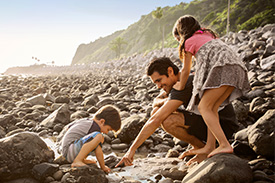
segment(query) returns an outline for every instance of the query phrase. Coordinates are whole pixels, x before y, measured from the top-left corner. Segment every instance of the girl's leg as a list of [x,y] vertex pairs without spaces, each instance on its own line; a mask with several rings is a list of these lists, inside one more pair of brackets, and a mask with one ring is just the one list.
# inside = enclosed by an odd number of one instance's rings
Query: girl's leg
[[[233,150],[226,137],[220,125],[220,123],[218,113],[218,109],[219,107],[227,97],[231,94],[234,89],[234,87],[230,86],[222,86],[219,88],[207,90],[206,90],[200,102],[199,106],[199,110],[203,118],[209,129],[217,140],[219,144],[219,147],[210,153],[208,156],[209,157],[219,153],[233,153]],[[213,141],[211,141],[209,145],[210,148],[213,147]],[[211,137],[210,140],[214,140]],[[215,140],[214,142],[214,148],[215,146]]]
[[232,148],[226,138],[222,129],[220,125],[218,113],[218,109],[219,107],[223,102],[232,92],[234,88],[235,87],[229,86],[221,86],[220,88],[210,89],[205,91],[199,104],[199,110],[205,122],[208,127],[208,132],[207,143],[203,148],[195,150],[191,150],[185,153],[187,154],[184,155],[204,154],[208,154],[212,156],[215,154],[209,152],[216,152],[218,151],[213,151],[215,148],[216,139],[217,139],[221,147],[226,147],[223,149],[219,149],[222,151],[219,153],[225,152],[232,153]]

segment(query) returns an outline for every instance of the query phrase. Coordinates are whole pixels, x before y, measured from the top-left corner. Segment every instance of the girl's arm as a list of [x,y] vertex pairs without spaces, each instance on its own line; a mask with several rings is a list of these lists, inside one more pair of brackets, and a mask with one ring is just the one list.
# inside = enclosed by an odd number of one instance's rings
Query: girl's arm
[[192,62],[192,54],[190,52],[186,52],[184,56],[183,65],[183,67],[181,71],[180,77],[180,81],[179,90],[183,90],[184,89],[188,78],[190,73]]

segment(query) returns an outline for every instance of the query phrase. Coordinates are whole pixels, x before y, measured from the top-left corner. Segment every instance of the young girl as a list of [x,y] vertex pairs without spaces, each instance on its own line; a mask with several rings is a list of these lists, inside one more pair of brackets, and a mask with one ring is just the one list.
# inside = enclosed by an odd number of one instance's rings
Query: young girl
[[[189,155],[199,154],[206,154],[210,157],[219,153],[233,153],[233,150],[224,133],[220,125],[218,114],[218,110],[250,89],[246,68],[242,62],[237,56],[227,45],[217,38],[216,34],[209,29],[202,29],[198,21],[194,17],[187,15],[179,18],[176,22],[173,31],[174,36],[179,42],[179,56],[183,63],[183,66],[180,78],[179,89],[184,89],[186,83],[190,72],[192,61],[192,56],[196,57],[195,68],[195,76],[193,82],[193,86],[192,97],[188,105],[187,109],[196,113],[201,114],[208,128],[207,144],[203,148],[199,149],[193,149],[183,154],[182,157]],[[216,140],[218,141],[220,147],[216,148]]]

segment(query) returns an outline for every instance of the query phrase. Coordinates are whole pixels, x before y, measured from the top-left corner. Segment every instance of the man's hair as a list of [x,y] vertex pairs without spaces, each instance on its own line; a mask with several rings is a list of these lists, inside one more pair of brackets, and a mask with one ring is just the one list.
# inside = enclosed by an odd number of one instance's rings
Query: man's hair
[[113,130],[118,131],[120,129],[121,125],[121,120],[120,116],[119,111],[115,106],[111,105],[107,105],[102,107],[95,113],[95,118],[99,120],[102,119],[106,120],[105,121],[104,125],[109,125]]
[[165,57],[159,57],[161,58],[156,58],[152,60],[151,61],[148,66],[147,69],[147,75],[150,76],[155,72],[157,72],[161,75],[166,75],[168,78],[168,67],[172,67],[173,70],[175,75],[177,75],[179,71],[179,68],[169,59],[171,58]]

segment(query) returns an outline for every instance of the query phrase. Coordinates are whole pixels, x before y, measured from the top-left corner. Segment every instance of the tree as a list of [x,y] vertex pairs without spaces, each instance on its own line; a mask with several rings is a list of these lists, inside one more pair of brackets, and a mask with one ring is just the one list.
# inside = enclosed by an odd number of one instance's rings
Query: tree
[[152,12],[152,16],[153,18],[158,20],[160,32],[162,33],[162,47],[161,51],[163,51],[164,45],[164,27],[165,26],[161,27],[161,23],[160,19],[162,18],[163,14],[163,9],[161,7],[157,7],[157,9]]
[[127,44],[126,40],[125,42],[123,38],[119,37],[117,37],[117,38],[111,41],[109,45],[110,49],[114,51],[115,51],[117,59],[118,57],[119,59],[121,52],[122,46],[123,44]]

